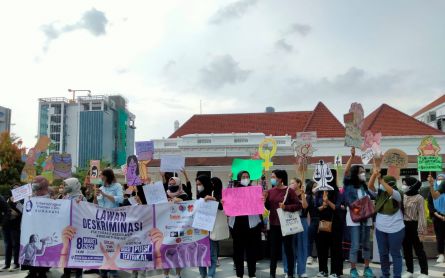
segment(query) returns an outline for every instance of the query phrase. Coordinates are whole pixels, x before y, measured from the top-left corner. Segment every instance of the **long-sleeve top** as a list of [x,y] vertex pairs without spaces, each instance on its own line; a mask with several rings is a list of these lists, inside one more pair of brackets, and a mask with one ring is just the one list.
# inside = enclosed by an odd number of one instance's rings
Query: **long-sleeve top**
[[[280,224],[277,212],[277,210],[279,207],[279,203],[283,202],[287,189],[286,187],[281,188],[275,187],[267,191],[268,195],[266,199],[265,205],[266,209],[270,210],[269,220],[271,225],[279,226]],[[285,207],[284,206],[284,211],[294,212],[299,210],[303,207],[297,196],[294,190],[289,190],[288,195],[284,203]]]
[[409,196],[405,195],[403,204],[404,206],[404,220],[407,221],[418,221],[418,231],[422,233],[426,231],[427,227],[427,224],[425,216],[424,203],[424,198],[419,194],[413,196]]
[[114,208],[119,207],[119,204],[123,202],[123,189],[121,184],[119,183],[114,183],[108,186],[104,186],[100,187],[100,190],[104,193],[108,195],[110,195],[114,197],[114,202],[107,198],[103,196],[101,198],[97,198],[98,205],[103,208]]
[[331,221],[340,223],[340,215],[339,213],[342,200],[343,200],[340,194],[337,190],[333,190],[335,191],[328,191],[328,200],[334,204],[335,204],[335,210],[334,210],[329,206],[328,206],[324,209],[321,210],[317,209],[323,205],[323,191],[319,191],[315,193],[315,199],[314,206],[317,211],[318,211],[318,215],[321,221],[322,220]]

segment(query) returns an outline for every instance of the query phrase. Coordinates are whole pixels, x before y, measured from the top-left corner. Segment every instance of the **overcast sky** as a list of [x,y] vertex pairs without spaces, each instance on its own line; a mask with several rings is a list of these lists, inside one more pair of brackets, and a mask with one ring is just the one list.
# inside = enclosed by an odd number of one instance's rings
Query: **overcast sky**
[[43,97],[71,97],[67,89],[89,89],[95,94],[122,94],[129,100],[129,108],[136,116],[136,140],[167,137],[172,133],[174,119],[182,123],[198,112],[201,99],[205,113],[263,112],[266,106],[273,106],[278,111],[312,110],[320,100],[341,120],[353,100],[361,102],[367,115],[384,102],[410,114],[445,92],[445,1],[374,0],[370,1],[306,1],[286,0],[192,1],[39,1],[0,1],[0,105],[12,108],[13,132],[24,139],[26,146],[33,145],[37,131],[37,99]]

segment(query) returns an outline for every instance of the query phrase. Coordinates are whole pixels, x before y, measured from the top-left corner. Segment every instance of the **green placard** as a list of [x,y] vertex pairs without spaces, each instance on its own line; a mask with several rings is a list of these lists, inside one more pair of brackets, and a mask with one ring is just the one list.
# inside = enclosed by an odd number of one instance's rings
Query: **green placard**
[[418,156],[418,170],[424,172],[437,172],[442,171],[442,157],[440,156]]
[[245,159],[239,159],[237,158],[233,160],[232,167],[232,171],[233,177],[235,180],[237,176],[240,171],[245,171],[249,172],[251,181],[252,180],[256,180],[261,178],[263,169],[262,162],[263,164],[263,160]]

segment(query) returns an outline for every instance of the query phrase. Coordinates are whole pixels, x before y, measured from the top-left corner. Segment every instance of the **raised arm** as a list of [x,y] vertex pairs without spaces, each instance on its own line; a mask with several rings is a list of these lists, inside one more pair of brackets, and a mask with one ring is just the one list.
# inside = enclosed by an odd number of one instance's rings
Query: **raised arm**
[[351,152],[351,155],[347,162],[345,167],[344,176],[348,176],[350,175],[350,171],[352,164],[352,162],[355,156],[355,147],[351,147],[350,154]]
[[430,186],[430,190],[432,198],[435,199],[439,198],[440,194],[440,192],[436,191],[434,188],[434,181],[435,181],[433,177],[430,174],[428,177],[428,181]]

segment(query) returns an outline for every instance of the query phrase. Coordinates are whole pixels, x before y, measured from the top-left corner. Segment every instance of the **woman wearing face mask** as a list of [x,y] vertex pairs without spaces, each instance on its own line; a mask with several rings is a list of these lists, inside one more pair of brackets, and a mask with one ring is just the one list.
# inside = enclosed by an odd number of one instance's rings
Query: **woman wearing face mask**
[[[336,170],[331,170],[333,176],[333,180],[327,183],[335,190],[325,191],[317,191],[315,194],[315,206],[318,211],[319,221],[327,221],[331,222],[331,231],[323,231],[319,230],[320,224],[317,228],[318,234],[316,243],[319,266],[319,272],[316,277],[328,277],[333,278],[340,277],[343,273],[342,234],[343,236],[343,220],[341,217],[342,213],[340,212],[341,208],[342,197],[339,192],[336,176]],[[329,276],[328,261],[329,253],[331,258],[330,265],[331,269],[331,273]]]
[[180,178],[176,177],[171,177],[168,182],[167,196],[169,201],[174,202],[179,202],[191,200],[191,196],[188,195],[184,190],[183,186],[182,186]]
[[[206,201],[219,201],[215,196],[213,188],[211,179],[205,175],[201,175],[196,178],[197,194],[197,200],[202,198]],[[218,255],[218,242],[216,241],[210,240],[210,252],[211,264],[208,268],[206,267],[199,267],[199,271],[202,278],[213,278],[215,275],[217,263]]]
[[[382,274],[384,278],[390,277],[390,267],[389,254],[391,254],[393,265],[393,278],[400,278],[402,270],[402,259],[401,252],[402,244],[405,234],[405,226],[403,220],[403,215],[401,210],[402,204],[402,195],[398,192],[396,184],[397,182],[395,178],[391,176],[386,176],[382,178],[380,174],[380,169],[375,168],[368,184],[369,191],[376,196],[375,211],[377,212],[375,224],[376,232],[376,236],[380,258]],[[380,186],[376,189],[374,185],[376,178]]]
[[308,206],[307,210],[310,217],[310,222],[308,230],[308,255],[307,264],[311,265],[315,261],[317,257],[313,251],[314,247],[314,243],[317,241],[319,221],[319,216],[318,209],[315,205],[315,194],[313,189],[317,184],[313,181],[310,180],[306,182],[306,188],[305,193]]
[[352,161],[355,156],[355,149],[351,148],[351,155],[345,167],[344,188],[344,192],[343,196],[347,209],[346,220],[346,224],[349,230],[350,235],[351,245],[349,256],[349,260],[351,264],[350,277],[353,278],[358,278],[360,275],[356,267],[360,245],[362,248],[362,255],[364,259],[365,265],[363,276],[367,278],[371,278],[374,277],[373,271],[369,266],[371,255],[371,249],[370,232],[372,225],[372,217],[360,222],[354,222],[351,217],[350,210],[351,204],[360,199],[370,195],[366,182],[366,174],[365,170],[362,166],[356,165],[351,167]]
[[[265,198],[265,206],[270,212],[269,218],[270,224],[270,229],[269,233],[271,244],[270,273],[271,277],[275,278],[276,275],[277,261],[281,251],[282,244],[284,244],[285,253],[287,260],[287,264],[288,268],[287,273],[288,277],[294,277],[294,270],[295,266],[294,259],[294,252],[293,241],[294,235],[282,236],[280,223],[276,209],[280,208],[285,211],[294,212],[299,210],[303,207],[294,190],[288,190],[287,184],[288,180],[287,172],[283,170],[274,170],[272,172],[270,181],[273,188],[267,191]],[[286,200],[284,200],[287,191],[288,193]]]
[[428,179],[430,187],[430,191],[428,197],[428,206],[431,219],[432,217],[435,232],[438,255],[437,263],[443,263],[445,260],[444,254],[445,248],[445,174],[439,174],[436,181],[430,176]]
[[[170,202],[178,203],[179,202],[191,200],[190,196],[185,192],[182,184],[180,178],[176,177],[171,177],[168,181],[167,197]],[[179,278],[181,277],[181,268],[176,268],[176,277]],[[170,269],[164,269],[164,276],[167,278],[169,277]]]
[[[229,225],[230,231],[233,241],[233,258],[237,277],[243,277],[244,273],[244,259],[246,255],[248,270],[248,277],[256,277],[256,261],[257,255],[260,250],[261,242],[261,229],[262,223],[260,215],[243,216],[229,217]],[[237,176],[237,180],[233,183],[229,183],[229,187],[234,186],[238,187],[251,185],[249,172],[245,171],[240,171]],[[222,204],[224,205],[224,200],[222,200]]]
[[[103,208],[117,208],[123,201],[123,188],[121,184],[117,182],[114,173],[112,169],[108,168],[102,171],[101,176],[102,181],[103,185],[95,191],[94,199],[94,203]],[[111,275],[111,278],[119,277],[119,276],[116,270],[100,270],[100,277],[105,278]]]
[[[308,218],[307,220],[308,212],[308,202],[302,182],[299,178],[292,178],[290,181],[289,188],[295,191],[298,198],[302,205],[302,209],[300,212],[300,217],[303,228],[303,232],[297,233],[294,237],[294,265],[296,262],[296,273],[300,278],[304,278],[308,277],[306,273],[306,263],[308,255]],[[283,268],[285,273],[289,272],[288,271],[287,259],[285,251],[285,247],[283,243],[282,250],[282,254]]]
[[427,228],[424,207],[424,198],[419,194],[419,190],[422,184],[414,177],[409,177],[403,180],[402,190],[404,194],[404,198],[403,202],[404,210],[405,237],[403,241],[403,247],[404,255],[407,271],[402,277],[407,278],[412,278],[414,270],[412,249],[414,249],[420,265],[421,273],[420,278],[424,278],[428,277],[428,264],[425,252],[424,253],[423,245],[419,238],[418,232],[425,233]]

